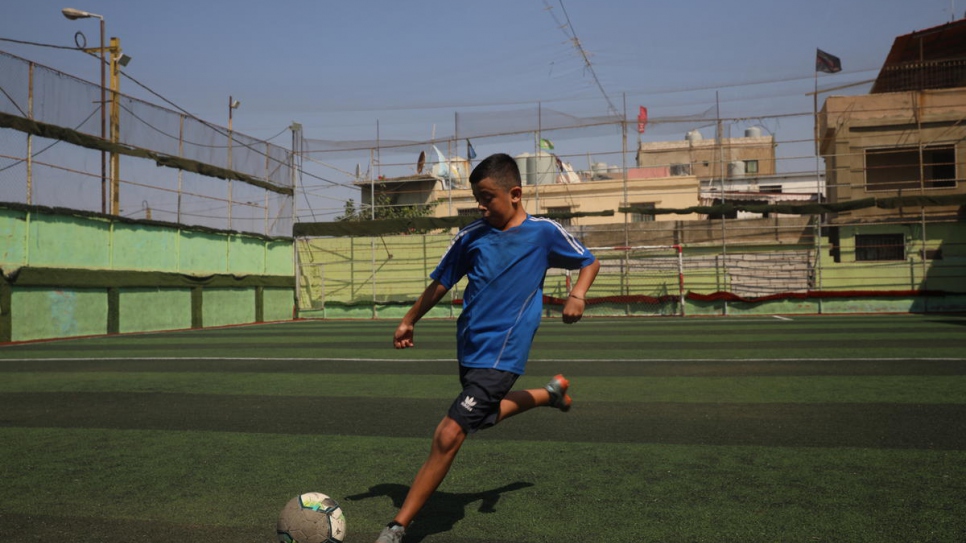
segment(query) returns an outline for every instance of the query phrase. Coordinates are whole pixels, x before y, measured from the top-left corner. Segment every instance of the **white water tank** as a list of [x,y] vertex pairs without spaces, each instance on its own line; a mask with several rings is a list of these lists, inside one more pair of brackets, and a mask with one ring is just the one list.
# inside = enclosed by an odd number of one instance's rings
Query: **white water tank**
[[762,129],[757,126],[753,126],[745,129],[745,138],[757,138],[762,136]]
[[531,171],[533,176],[533,184],[543,185],[550,184],[555,184],[557,173],[556,162],[553,156],[549,153],[541,151],[531,157],[532,163]]
[[686,140],[690,142],[694,142],[701,141],[703,137],[700,131],[696,129],[694,129],[686,133]]
[[515,160],[520,171],[522,184],[525,185],[529,185],[533,184],[533,178],[531,177],[530,168],[533,157],[532,153],[523,153],[516,156]]

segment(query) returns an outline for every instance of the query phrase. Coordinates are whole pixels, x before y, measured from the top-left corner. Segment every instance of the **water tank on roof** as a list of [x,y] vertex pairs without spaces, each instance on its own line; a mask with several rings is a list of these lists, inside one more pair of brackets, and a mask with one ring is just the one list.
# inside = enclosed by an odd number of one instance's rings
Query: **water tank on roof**
[[549,153],[541,151],[531,157],[532,161],[532,170],[534,177],[534,184],[543,185],[555,183],[557,173],[556,168],[556,162],[553,156]]
[[595,162],[591,164],[591,171],[594,179],[601,179],[606,177],[608,166],[605,162]]
[[745,129],[745,138],[757,138],[762,136],[762,132],[761,128],[756,126],[752,126]]
[[527,185],[533,184],[533,181],[531,177],[530,162],[534,156],[530,153],[523,153],[516,156],[515,160],[520,171],[522,184]]
[[694,142],[701,141],[703,137],[699,130],[693,129],[686,134],[686,140],[690,142]]

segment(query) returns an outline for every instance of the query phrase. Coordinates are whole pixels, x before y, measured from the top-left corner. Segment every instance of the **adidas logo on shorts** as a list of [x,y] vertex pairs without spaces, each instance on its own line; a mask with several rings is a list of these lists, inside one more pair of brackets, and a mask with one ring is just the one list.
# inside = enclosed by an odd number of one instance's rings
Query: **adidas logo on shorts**
[[467,396],[461,403],[461,406],[468,411],[472,412],[478,402],[472,397]]

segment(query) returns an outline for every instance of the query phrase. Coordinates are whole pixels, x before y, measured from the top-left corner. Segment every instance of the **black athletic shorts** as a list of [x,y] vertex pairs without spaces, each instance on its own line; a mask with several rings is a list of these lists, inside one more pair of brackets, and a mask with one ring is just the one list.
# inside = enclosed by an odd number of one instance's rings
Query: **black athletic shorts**
[[449,408],[448,416],[456,421],[467,434],[495,425],[498,419],[500,402],[512,388],[519,375],[513,373],[500,370],[486,368],[469,368],[460,366],[460,380],[463,387],[462,391]]

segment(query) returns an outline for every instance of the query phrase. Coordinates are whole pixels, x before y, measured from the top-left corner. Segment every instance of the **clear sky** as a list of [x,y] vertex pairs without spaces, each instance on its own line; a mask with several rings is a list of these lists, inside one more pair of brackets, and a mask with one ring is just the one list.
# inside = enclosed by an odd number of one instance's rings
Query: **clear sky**
[[[4,0],[0,18],[0,38],[73,46],[75,32],[84,32],[89,46],[97,46],[100,31],[96,19],[71,21],[61,16],[60,8],[71,7],[104,15],[108,36],[119,36],[125,53],[134,58],[124,71],[183,109],[207,121],[226,126],[229,95],[243,102],[233,115],[234,130],[287,147],[291,138],[285,129],[295,120],[303,125],[305,138],[335,140],[374,139],[378,120],[382,138],[427,140],[439,124],[452,131],[454,112],[506,110],[537,105],[581,116],[609,114],[609,103],[636,113],[637,105],[646,105],[652,118],[702,112],[720,98],[722,116],[732,117],[790,111],[811,111],[816,47],[841,57],[844,71],[820,78],[820,89],[874,78],[896,36],[949,22],[966,12],[966,0],[693,0],[689,2],[623,0],[355,1],[291,0],[276,1],[166,0],[162,2],[123,0]],[[96,62],[82,53],[0,41],[0,49],[95,82],[100,77]],[[594,69],[591,74],[562,24],[569,20]],[[121,92],[160,103],[123,79]],[[678,139],[684,135],[655,132],[644,139]],[[477,149],[481,155],[502,149]],[[770,131],[787,127],[765,126]]]

